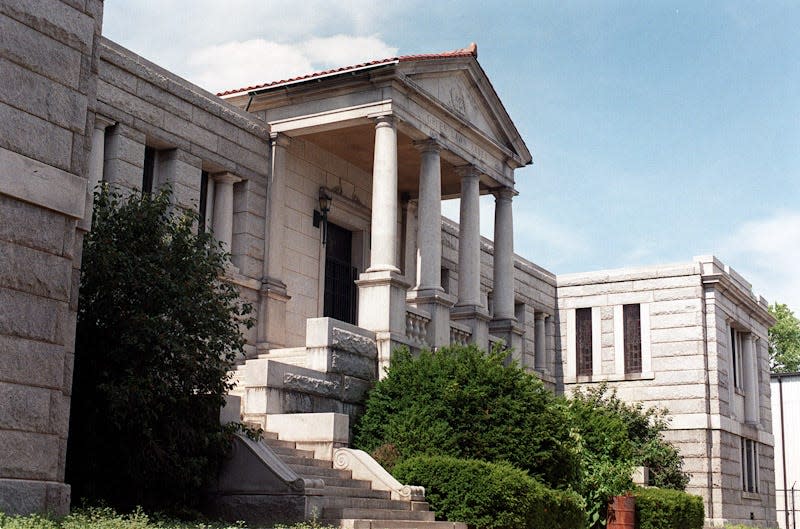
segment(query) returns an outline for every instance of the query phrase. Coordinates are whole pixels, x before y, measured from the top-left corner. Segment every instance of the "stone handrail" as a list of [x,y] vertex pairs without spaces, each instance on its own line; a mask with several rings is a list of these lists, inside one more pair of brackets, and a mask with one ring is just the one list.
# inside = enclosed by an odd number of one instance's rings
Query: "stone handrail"
[[450,324],[450,343],[458,345],[468,345],[472,332],[470,327],[451,321]]
[[490,335],[489,334],[488,341],[488,348],[490,351],[498,344],[504,347],[505,345],[505,340],[502,338],[496,336]]
[[393,500],[417,501],[423,501],[425,493],[424,487],[419,486],[403,485],[390,474],[376,461],[370,455],[363,451],[349,448],[339,448],[334,452],[333,465],[335,469],[350,470],[354,479],[370,481],[374,490],[389,491]]
[[429,345],[427,340],[428,328],[432,316],[428,312],[418,308],[409,306],[406,310],[406,336],[413,346],[418,347],[426,347]]

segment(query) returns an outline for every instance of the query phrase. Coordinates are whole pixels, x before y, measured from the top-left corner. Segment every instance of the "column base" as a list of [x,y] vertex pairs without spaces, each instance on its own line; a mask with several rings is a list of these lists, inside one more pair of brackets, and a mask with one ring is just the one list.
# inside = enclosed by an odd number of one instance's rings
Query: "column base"
[[383,375],[383,367],[388,365],[394,344],[404,345],[408,342],[405,338],[406,312],[406,293],[409,285],[400,274],[392,271],[373,271],[362,273],[356,283],[359,289],[358,326],[364,329],[375,332],[378,345],[378,354],[379,376]]
[[408,292],[405,300],[411,305],[417,308],[427,311],[431,314],[431,321],[428,327],[427,340],[433,350],[449,345],[450,341],[450,311],[455,303],[455,297],[445,293],[443,289],[437,289],[415,289]]
[[271,349],[282,348],[286,346],[286,303],[292,298],[287,293],[287,286],[281,281],[276,279],[268,278],[262,282],[259,292],[258,331],[257,349],[260,354]]
[[491,318],[489,314],[483,306],[479,305],[460,305],[456,304],[450,311],[450,319],[466,325],[470,327],[472,331],[470,342],[475,344],[482,349],[488,349],[489,344],[488,339],[489,335],[488,324]]
[[532,367],[525,364],[523,356],[523,347],[524,327],[520,325],[516,318],[506,318],[502,319],[492,320],[489,324],[489,333],[504,340],[506,349],[510,352],[510,359],[517,361],[520,366],[525,368]]

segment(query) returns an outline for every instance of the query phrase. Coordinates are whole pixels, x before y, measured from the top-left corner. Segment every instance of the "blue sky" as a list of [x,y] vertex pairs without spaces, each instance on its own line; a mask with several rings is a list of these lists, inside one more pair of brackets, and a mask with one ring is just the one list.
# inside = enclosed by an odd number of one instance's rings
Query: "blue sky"
[[[153,1],[106,1],[104,35],[212,91],[283,78],[319,69],[401,54],[444,51],[478,43],[479,59],[533,154],[535,164],[517,172],[518,196],[514,204],[516,252],[556,273],[563,273],[691,260],[694,255],[713,253],[749,278],[757,292],[800,311],[800,67],[800,2],[527,2],[415,1],[380,2],[363,0],[284,2],[239,0]],[[481,229],[491,236],[492,202],[484,198]],[[446,203],[445,212],[457,216],[457,206]]]

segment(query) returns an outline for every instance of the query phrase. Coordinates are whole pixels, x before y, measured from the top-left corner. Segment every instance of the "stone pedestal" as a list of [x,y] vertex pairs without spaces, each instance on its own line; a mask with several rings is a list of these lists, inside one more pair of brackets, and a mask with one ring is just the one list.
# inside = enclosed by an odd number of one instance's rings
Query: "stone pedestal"
[[456,321],[465,325],[469,326],[472,332],[470,342],[475,344],[482,349],[487,349],[488,345],[490,315],[481,305],[457,305],[450,311],[450,316],[451,320]]
[[515,318],[493,319],[489,324],[489,334],[505,340],[506,348],[511,350],[511,357],[519,362],[521,366],[523,362],[522,353],[522,349],[524,332],[524,328]]
[[432,349],[437,349],[450,344],[450,312],[455,303],[455,298],[446,293],[440,289],[425,289],[423,290],[413,290],[409,292],[406,299],[409,304],[415,307],[426,311],[431,314],[431,321],[428,326],[427,341]]
[[258,340],[257,347],[260,353],[273,349],[285,347],[286,341],[286,304],[291,297],[287,293],[287,286],[278,280],[267,279],[263,281],[260,291],[260,298],[258,316]]
[[383,377],[383,367],[388,366],[392,350],[396,346],[405,344],[406,294],[409,286],[400,274],[389,270],[363,272],[356,283],[359,289],[358,327],[375,332],[378,345],[378,362],[379,376]]

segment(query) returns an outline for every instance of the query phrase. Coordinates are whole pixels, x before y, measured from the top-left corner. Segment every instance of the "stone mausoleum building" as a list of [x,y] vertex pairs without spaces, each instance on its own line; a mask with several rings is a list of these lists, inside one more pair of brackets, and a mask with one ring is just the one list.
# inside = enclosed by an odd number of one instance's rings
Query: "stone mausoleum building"
[[[314,508],[342,527],[463,527],[456,523],[435,522],[419,488],[398,483],[366,454],[348,448],[351,422],[397,346],[438,348],[453,343],[511,347],[511,356],[559,393],[578,385],[610,382],[625,400],[667,407],[672,415],[670,438],[679,446],[692,477],[688,490],[704,497],[708,524],[718,526],[728,522],[775,525],[775,491],[767,335],[772,319],[745,279],[713,257],[699,257],[686,264],[557,276],[514,253],[512,202],[516,196],[515,171],[533,158],[477,59],[477,46],[445,53],[391,58],[212,95],[101,36],[102,1],[51,0],[45,5],[6,1],[0,8],[0,278],[0,510],[66,512],[71,498],[64,474],[82,236],[91,228],[91,189],[102,181],[128,192],[149,192],[169,184],[177,207],[200,209],[202,224],[230,249],[233,264],[225,275],[257,309],[258,324],[247,335],[247,357],[235,371],[236,388],[223,415],[259,423],[270,433],[264,443],[238,440],[231,463],[220,478],[214,509],[220,516],[266,520],[278,509],[286,519],[306,517]],[[480,237],[480,195],[494,195],[494,241]],[[460,198],[459,222],[441,218],[441,200]]]

